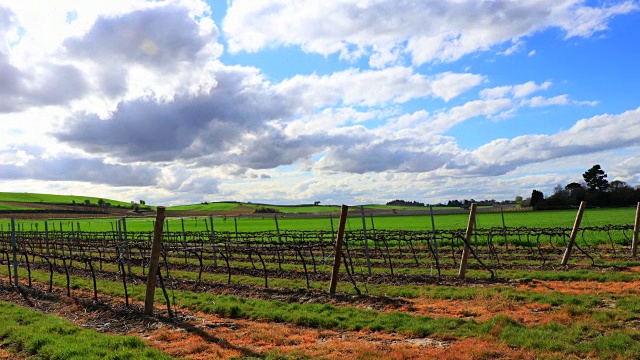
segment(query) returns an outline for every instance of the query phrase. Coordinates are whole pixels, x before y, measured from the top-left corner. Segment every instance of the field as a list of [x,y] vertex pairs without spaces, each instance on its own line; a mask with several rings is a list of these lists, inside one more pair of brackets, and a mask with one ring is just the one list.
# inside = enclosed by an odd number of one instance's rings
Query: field
[[[101,341],[132,345],[118,349],[146,354],[156,350],[174,358],[259,358],[282,359],[329,358],[353,359],[372,358],[452,358],[456,359],[535,358],[640,358],[640,296],[640,260],[630,254],[635,208],[619,209],[587,209],[569,263],[560,265],[576,214],[576,210],[539,212],[480,212],[468,246],[471,253],[464,280],[458,275],[468,214],[435,214],[436,231],[432,231],[430,215],[378,216],[365,210],[366,235],[359,211],[353,211],[347,221],[336,294],[328,293],[335,254],[335,237],[338,230],[338,215],[321,214],[314,217],[278,214],[278,232],[273,214],[242,216],[213,216],[215,233],[207,216],[172,219],[165,226],[160,268],[162,282],[156,290],[156,316],[142,316],[153,219],[126,218],[127,233],[119,219],[48,220],[45,234],[43,220],[17,220],[16,255],[19,289],[13,283],[13,249],[9,222],[0,220],[0,300],[72,320],[92,332],[137,336],[145,343],[115,338]],[[5,319],[20,336],[0,335],[0,358],[47,358],[52,351],[64,352],[68,338],[39,340],[28,321]],[[0,302],[0,307],[11,316],[20,311]],[[43,318],[44,326],[57,329],[54,318]],[[122,355],[137,359],[144,355]]]
[[[28,193],[0,192],[0,202],[36,203],[43,203],[66,204],[76,203],[79,204],[85,203],[86,200],[89,200],[91,204],[97,205],[100,198],[83,196],[69,195],[58,195],[48,194]],[[108,199],[102,199],[114,206],[120,205],[123,206],[130,206],[130,203]]]
[[5,211],[24,210],[33,210],[34,208],[22,206],[10,205],[4,204],[0,204],[0,211]]
[[[556,210],[539,212],[525,211],[504,212],[505,226],[510,227],[568,227],[572,225],[576,215],[576,210]],[[225,232],[235,231],[236,223],[239,232],[252,232],[276,230],[274,214],[254,215],[233,216],[213,215],[214,230]],[[365,211],[366,228],[398,229],[422,231],[431,229],[431,219],[428,213],[421,215],[383,216],[373,216],[373,221],[370,212]],[[339,213],[314,217],[298,215],[277,214],[278,227],[282,230],[323,230],[330,231],[332,227],[337,228]],[[614,208],[612,209],[587,209],[581,223],[585,226],[621,225],[633,223],[635,208]],[[48,226],[53,230],[59,230],[61,225],[64,231],[78,230],[78,225],[82,231],[108,231],[117,230],[117,223],[121,218],[86,218],[84,219],[68,219],[48,220]],[[182,231],[182,224],[184,221],[185,231],[210,231],[209,216],[186,216],[181,218],[167,218],[167,227],[169,231]],[[434,220],[437,229],[459,229],[467,227],[468,213],[446,214],[435,211]],[[498,212],[480,212],[477,216],[477,228],[502,227],[502,214]],[[154,218],[138,218],[126,218],[126,223],[128,231],[152,231]],[[355,230],[363,228],[360,211],[350,212],[346,228]],[[19,220],[20,225],[26,230],[44,229],[44,220]],[[8,229],[10,219],[0,219],[0,229]]]

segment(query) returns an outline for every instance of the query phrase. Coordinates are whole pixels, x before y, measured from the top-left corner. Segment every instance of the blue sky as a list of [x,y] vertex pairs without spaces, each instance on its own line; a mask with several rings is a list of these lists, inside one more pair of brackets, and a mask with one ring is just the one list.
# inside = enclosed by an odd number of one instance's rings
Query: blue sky
[[155,1],[60,1],[44,10],[34,1],[8,1],[0,6],[0,181],[4,190],[92,195],[166,205],[206,201],[237,200],[283,204],[319,201],[326,204],[383,203],[397,198],[432,203],[454,199],[512,199],[538,189],[550,196],[554,186],[580,180],[583,171],[600,163],[611,179],[640,185],[640,41],[640,4],[636,1],[444,1],[338,0],[326,3],[313,0]]

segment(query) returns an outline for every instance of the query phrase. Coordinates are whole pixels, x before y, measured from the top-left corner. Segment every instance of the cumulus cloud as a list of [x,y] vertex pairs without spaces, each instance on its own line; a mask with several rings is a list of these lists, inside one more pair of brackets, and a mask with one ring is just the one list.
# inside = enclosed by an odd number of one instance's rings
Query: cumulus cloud
[[466,172],[499,175],[503,174],[520,166],[578,154],[586,154],[599,152],[612,149],[634,146],[640,141],[640,108],[613,115],[607,114],[581,120],[569,129],[552,135],[525,135],[516,137],[512,139],[498,139],[480,147],[469,154]]
[[528,82],[521,84],[510,86],[501,86],[492,88],[488,88],[481,90],[480,95],[482,98],[489,99],[494,99],[501,98],[509,96],[515,98],[522,98],[527,96],[535,92],[546,90],[553,84],[549,81],[539,84],[537,84],[533,81],[528,81]]
[[333,147],[315,166],[316,170],[324,172],[335,172],[356,173],[360,174],[368,172],[426,172],[435,170],[443,166],[454,155],[450,153],[440,152],[433,146],[424,146],[420,149],[413,150],[406,141],[385,140],[372,144],[361,143],[354,146],[345,145]]
[[71,65],[51,63],[37,63],[28,69],[21,69],[12,62],[12,53],[10,44],[18,31],[19,22],[12,10],[0,6],[0,113],[6,113],[20,111],[32,106],[40,106],[64,104],[85,94],[87,90],[87,85],[79,69]]
[[298,75],[275,86],[278,92],[292,96],[303,106],[315,108],[334,105],[351,105],[378,106],[390,103],[404,103],[413,99],[425,97],[436,97],[448,101],[482,83],[484,76],[468,73],[454,73],[448,72],[429,77],[415,72],[409,67],[394,67],[380,70],[361,71],[354,69],[338,72],[326,76],[310,75],[306,76]]
[[73,154],[54,158],[32,157],[22,163],[12,164],[0,164],[0,172],[4,180],[31,180],[54,181],[74,181],[115,186],[150,186],[156,184],[159,171],[154,167],[135,165],[107,164],[102,159],[90,158],[79,158]]
[[[243,51],[254,52],[268,47],[298,45],[305,51],[327,55],[336,53],[348,60],[368,55],[372,66],[381,67],[396,63],[402,55],[408,56],[414,65],[437,61],[454,61],[465,55],[478,51],[486,51],[503,43],[521,44],[526,37],[548,28],[558,28],[565,32],[567,38],[592,36],[596,32],[606,30],[610,19],[615,16],[637,10],[639,6],[631,0],[611,5],[592,6],[583,1],[570,0],[520,1],[409,1],[399,2],[390,0],[374,1],[343,0],[320,3],[313,0],[291,2],[284,0],[267,0],[258,2],[245,0],[231,1],[223,26],[231,51]],[[513,45],[505,53],[514,53]]]
[[218,31],[216,27],[206,15],[206,9],[196,12],[185,4],[177,2],[161,2],[156,5],[151,5],[126,13],[109,16],[98,16],[95,21],[85,33],[65,39],[62,44],[65,51],[61,56],[68,61],[83,69],[94,88],[103,96],[114,98],[120,95],[132,98],[151,95],[157,98],[166,99],[182,93],[204,91],[215,82],[202,71],[222,54],[222,45],[217,42]]
[[564,94],[549,98],[546,98],[541,96],[537,96],[527,100],[524,100],[523,103],[528,105],[532,107],[539,107],[553,105],[565,105],[569,103],[568,94]]
[[[521,84],[502,86],[482,89],[479,94],[482,100],[494,100],[510,98],[514,100],[513,104],[518,106],[541,107],[557,105],[562,105],[593,106],[597,104],[597,101],[580,101],[570,99],[569,94],[563,94],[551,97],[538,96],[528,97],[536,92],[549,90],[553,82],[548,81],[538,84],[533,81],[529,81]],[[516,109],[515,106],[512,110],[505,113],[500,116],[494,117],[498,119],[511,116]]]
[[[70,56],[89,60],[96,63],[105,64],[131,65],[136,64],[148,67],[153,67],[165,71],[170,71],[175,69],[177,65],[183,62],[196,62],[200,53],[210,45],[216,45],[210,41],[217,37],[217,31],[214,26],[206,33],[190,14],[190,9],[171,3],[164,6],[138,10],[115,17],[99,17],[87,33],[79,37],[68,38],[63,44]],[[219,56],[221,51],[220,46],[214,46],[216,52],[207,55]]]
[[[495,80],[477,71],[476,63],[417,65],[454,61],[477,51],[490,51],[507,56],[525,51],[529,36],[544,29],[559,28],[566,37],[587,37],[606,29],[611,17],[636,10],[636,2],[596,5],[577,0],[396,2],[388,0],[287,1],[283,0],[230,1],[222,32],[232,51],[256,51],[275,46],[300,46],[304,51],[326,55],[338,54],[344,61],[336,72],[299,74],[283,72],[289,77],[274,83],[260,68],[226,64],[220,35],[206,3],[198,0],[143,1],[100,2],[96,3],[54,2],[50,22],[44,9],[35,10],[31,19],[28,7],[15,0],[10,10],[0,5],[0,102],[1,128],[19,144],[0,147],[0,172],[4,180],[53,182],[76,181],[105,189],[111,186],[138,188],[166,199],[200,199],[198,193],[255,201],[262,198],[319,200],[365,199],[373,193],[377,199],[434,195],[434,188],[454,199],[465,192],[441,189],[465,186],[468,177],[505,174],[522,167],[583,153],[633,146],[639,139],[639,110],[582,120],[567,130],[549,135],[533,134],[495,140],[474,150],[458,143],[451,130],[465,122],[479,119],[502,120],[513,116],[520,108],[559,105],[593,105],[597,102],[575,100],[568,94],[552,93],[552,82],[537,78],[529,82],[492,84]],[[477,192],[491,194],[490,186],[521,187],[542,179],[531,177],[526,180],[493,179]],[[627,176],[632,177],[637,163],[629,159]],[[27,146],[36,142],[47,150]],[[32,119],[29,131],[22,123]],[[367,57],[371,66],[361,66]]]
[[109,154],[127,161],[170,161],[178,159],[189,160],[206,154],[223,155],[239,143],[244,133],[261,132],[268,120],[291,116],[293,110],[283,102],[280,97],[257,80],[255,69],[245,68],[224,67],[215,73],[216,86],[206,93],[195,96],[186,95],[176,97],[173,101],[160,102],[150,99],[141,99],[121,102],[108,119],[101,119],[97,115],[80,113],[66,120],[64,130],[53,135],[59,140],[93,153]]

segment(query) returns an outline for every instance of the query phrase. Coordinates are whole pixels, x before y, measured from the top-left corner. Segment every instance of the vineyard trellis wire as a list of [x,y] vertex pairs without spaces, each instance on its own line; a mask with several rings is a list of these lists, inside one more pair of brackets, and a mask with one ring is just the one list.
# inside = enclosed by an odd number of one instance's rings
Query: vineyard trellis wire
[[[231,283],[233,274],[259,276],[264,279],[264,287],[269,287],[269,277],[282,277],[287,273],[303,275],[308,289],[312,280],[327,281],[329,275],[328,264],[334,255],[334,231],[278,231],[252,232],[173,231],[165,232],[161,255],[166,279],[171,285],[175,279],[169,275],[169,270],[188,270],[197,272],[196,285],[201,282],[204,272],[226,272],[227,283]],[[105,271],[108,264],[115,265],[125,291],[125,298],[128,305],[127,279],[143,278],[148,268],[153,232],[134,232],[124,233],[124,229],[102,232],[87,232],[77,228],[72,231],[50,231],[46,228],[42,231],[32,230],[0,231],[0,262],[6,263],[9,279],[15,278],[11,270],[17,271],[11,256],[16,255],[16,265],[27,270],[27,284],[31,286],[31,267],[38,267],[50,272],[49,289],[55,272],[65,275],[67,295],[70,295],[70,269],[82,267],[90,274],[93,281],[94,300],[98,297],[96,270]],[[345,230],[343,256],[345,270],[342,280],[351,282],[358,293],[357,283],[365,283],[375,276],[419,278],[434,282],[439,280],[441,270],[455,268],[464,245],[464,229],[412,231],[376,229],[365,236],[363,230]],[[472,245],[480,261],[486,263],[493,270],[531,266],[543,266],[556,263],[566,244],[572,228],[495,227],[475,229]],[[614,258],[628,256],[633,229],[629,224],[581,228],[577,247],[576,262],[585,260],[593,266]],[[361,270],[369,266],[375,270],[373,276]],[[407,274],[397,274],[400,268],[414,270]],[[438,272],[437,278],[430,270],[435,266]],[[220,266],[217,259],[222,259],[224,264]]]

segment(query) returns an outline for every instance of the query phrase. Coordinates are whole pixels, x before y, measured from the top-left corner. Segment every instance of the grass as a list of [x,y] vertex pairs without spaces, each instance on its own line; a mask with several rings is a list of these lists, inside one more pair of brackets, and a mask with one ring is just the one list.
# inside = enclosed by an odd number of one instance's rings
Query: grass
[[[28,193],[0,192],[0,201],[35,203],[45,203],[70,204],[74,202],[77,204],[84,204],[85,200],[90,200],[91,204],[96,204],[97,206],[99,198],[95,197],[72,195],[56,195],[50,194]],[[130,202],[126,202],[102,198],[104,201],[109,203],[113,206],[121,205],[122,206],[130,206]]]
[[0,211],[4,211],[23,210],[34,210],[34,208],[27,207],[21,206],[12,205],[4,204],[0,203]]
[[4,347],[9,347],[12,351],[41,359],[170,359],[170,357],[156,350],[147,347],[141,339],[135,337],[103,334],[96,331],[84,329],[65,320],[51,315],[46,315],[4,302],[0,302],[0,344]]
[[[577,212],[570,210],[555,210],[551,211],[523,212],[504,212],[506,227],[572,227]],[[266,214],[260,217],[214,217],[214,230],[219,231],[234,232],[236,223],[239,232],[275,231],[276,227],[273,214]],[[409,216],[375,216],[372,221],[368,215],[365,219],[367,229],[411,230],[422,231],[431,229],[430,215],[411,215]],[[635,208],[613,208],[611,209],[588,209],[584,214],[581,227],[612,225],[632,225],[634,220]],[[278,216],[278,224],[281,231],[294,230],[318,230],[331,231],[332,227],[337,231],[339,217],[294,218],[282,214]],[[81,229],[85,231],[110,231],[117,228],[116,222],[121,219],[98,218],[98,219],[53,220],[49,223],[54,225],[57,231],[61,223],[64,230],[70,231],[72,222],[77,229],[77,223],[81,223]],[[184,221],[186,231],[204,231],[210,229],[209,217],[186,217],[182,219],[176,218],[167,218],[168,224],[165,229],[173,232],[182,230],[182,221]],[[461,229],[466,227],[468,220],[468,214],[435,214],[434,218],[437,229]],[[477,218],[477,228],[502,227],[501,213],[478,213]],[[153,231],[153,218],[127,218],[127,231]],[[359,215],[351,214],[346,223],[346,230],[362,230],[362,219]],[[20,220],[27,230],[38,224],[39,229],[44,229],[43,220]],[[6,228],[6,223],[0,222]]]
[[[558,311],[566,311],[572,320],[562,324],[552,322],[539,325],[526,326],[505,315],[499,315],[483,322],[449,317],[436,318],[393,311],[383,312],[347,306],[311,303],[300,304],[187,291],[175,292],[176,305],[226,317],[286,323],[321,329],[367,330],[402,333],[412,336],[432,336],[446,338],[488,337],[502,342],[510,347],[557,353],[566,356],[606,358],[637,358],[640,354],[640,334],[620,326],[625,322],[636,318],[640,302],[633,296],[620,298],[614,309],[600,309],[601,301],[595,295],[576,295],[568,296],[556,293],[540,294],[506,288],[476,288],[432,287],[426,297],[457,299],[480,298],[489,301],[500,298],[521,302],[530,301],[549,303]],[[117,296],[123,296],[122,285],[117,282],[98,280],[99,292]],[[90,280],[72,276],[73,289],[91,290]],[[144,298],[144,285],[130,285],[129,290],[130,296],[139,300]],[[48,280],[48,274],[40,271],[34,271],[34,277],[41,281]],[[64,286],[64,276],[55,274],[54,283],[59,286]],[[162,301],[159,292],[157,298]]]

